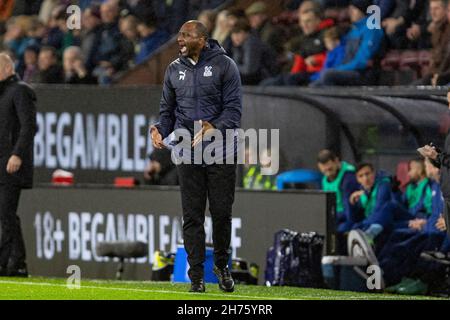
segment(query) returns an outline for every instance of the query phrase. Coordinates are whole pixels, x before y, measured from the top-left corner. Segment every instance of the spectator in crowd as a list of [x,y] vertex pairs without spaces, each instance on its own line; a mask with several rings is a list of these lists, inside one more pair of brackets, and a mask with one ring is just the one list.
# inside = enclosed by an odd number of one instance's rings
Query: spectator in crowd
[[38,71],[39,73],[38,60],[40,48],[36,45],[30,45],[25,49],[24,58],[24,67],[21,73],[20,72],[20,76],[24,82],[30,83],[35,76],[36,78]]
[[240,22],[242,22],[242,24],[247,23],[248,25],[248,21],[243,10],[239,9],[233,9],[229,11],[228,10],[227,19],[226,21],[227,25],[226,30],[230,30],[227,36],[223,42],[221,44],[227,53],[230,53],[232,49],[233,45],[231,38],[231,32],[234,27]]
[[139,46],[139,50],[137,54],[135,59],[135,63],[138,64],[142,63],[157,49],[163,44],[169,40],[169,34],[165,31],[157,28],[156,21],[152,20],[147,20],[145,21],[139,21],[137,28],[140,39]]
[[171,152],[167,149],[157,149],[155,148],[149,157],[149,161],[144,171],[144,178],[145,184],[152,185],[179,185],[178,178],[176,167],[171,158]]
[[100,84],[105,85],[110,84],[114,74],[126,68],[129,60],[130,44],[121,34],[118,26],[119,8],[118,4],[113,1],[107,1],[101,5],[101,11],[102,27],[101,40],[98,49],[97,58],[98,64],[94,70],[94,76],[97,77]]
[[224,10],[220,11],[216,18],[215,27],[212,33],[212,38],[216,40],[222,45],[229,35],[231,30],[229,27],[228,20],[229,11],[227,10]]
[[317,164],[320,171],[323,175],[322,182],[322,190],[335,193],[336,197],[336,227],[338,238],[338,248],[339,254],[345,254],[346,240],[345,242],[344,233],[349,231],[353,224],[351,217],[351,206],[349,200],[352,193],[360,189],[355,175],[355,167],[348,163],[339,159],[335,153],[326,149],[319,152],[317,159]]
[[60,5],[53,10],[51,19],[49,24],[50,28],[47,37],[43,40],[43,44],[47,46],[51,46],[57,49],[58,56],[62,56],[62,54],[67,47],[74,45],[80,45],[79,33],[78,30],[70,30],[67,25],[68,14],[67,14],[65,5]]
[[252,34],[250,25],[244,21],[239,21],[233,29],[231,33],[232,45],[230,56],[236,63],[241,75],[242,83],[245,85],[253,85],[257,84],[262,80],[269,77],[274,74],[274,65],[275,55],[268,46],[265,45],[256,35]]
[[431,66],[430,73],[426,75],[414,84],[421,85],[445,85],[450,82],[450,2],[447,0],[430,0],[430,10],[432,21],[429,28],[432,36]]
[[56,84],[63,83],[63,72],[61,67],[59,66],[58,61],[56,49],[53,47],[43,46],[40,51],[38,61],[39,72],[32,79],[32,83],[37,83]]
[[261,85],[267,86],[270,85],[299,85],[308,83],[310,75],[321,70],[323,66],[326,57],[325,48],[323,40],[323,30],[320,28],[321,20],[318,12],[311,10],[300,13],[300,22],[302,34],[291,40],[288,46],[294,56],[294,63],[289,74],[282,74],[278,76],[262,82]]
[[41,5],[39,13],[39,20],[43,22],[47,26],[51,21],[54,9],[62,4],[62,0],[44,0]]
[[84,57],[84,64],[89,72],[92,72],[97,64],[97,58],[99,46],[100,44],[102,31],[101,22],[100,8],[95,5],[89,7],[85,9],[82,16],[81,45],[82,56]]
[[429,30],[431,24],[430,17],[431,19],[430,10],[430,5],[429,1],[420,1],[410,0],[410,9],[405,19],[408,23],[409,26],[406,31],[407,44],[407,48],[416,49],[427,49],[431,48],[431,34]]
[[197,19],[203,23],[207,29],[209,35],[213,35],[212,34],[215,28],[216,14],[213,10],[209,9],[208,9],[201,12],[200,13]]
[[255,32],[263,42],[271,48],[277,55],[283,53],[283,45],[285,41],[284,34],[282,29],[272,24],[269,18],[267,5],[261,1],[257,1],[247,8],[245,12],[253,32]]
[[375,81],[372,67],[373,61],[381,49],[384,33],[382,29],[368,29],[367,22],[366,10],[371,5],[371,1],[367,0],[352,0],[349,7],[349,11],[353,27],[344,38],[346,54],[343,63],[335,68],[325,71],[317,81],[312,84],[314,86],[323,86],[340,85],[344,86],[353,85],[366,85],[373,84]]
[[18,61],[18,65],[21,66],[23,62],[23,57],[25,49],[35,41],[27,36],[33,25],[31,16],[19,16],[15,17],[8,21],[7,26],[7,30],[4,36],[3,41],[6,48],[8,48],[14,52],[14,55]]
[[82,52],[80,47],[73,46],[67,48],[64,52],[63,56],[64,82],[67,84],[97,84],[97,80],[89,74],[88,70],[85,67],[83,61]]
[[327,70],[332,69],[336,67],[342,63],[345,56],[345,47],[340,38],[339,30],[336,26],[328,29],[324,33],[324,43],[327,50],[326,59],[323,67],[321,71],[311,74],[309,81],[315,81],[319,79],[321,74]]
[[[395,3],[394,9],[388,17],[382,15],[382,26],[385,30],[388,42],[387,44],[390,48],[397,49],[404,49],[410,46],[414,46],[409,44],[413,39],[408,39],[408,28],[416,29],[415,24],[418,28],[419,34],[421,29],[419,25],[412,21],[416,20],[423,25],[423,17],[418,18],[421,12],[426,11],[426,1],[404,0],[396,0]],[[410,34],[412,36],[415,31]]]
[[3,1],[2,1],[0,9],[0,24],[2,24],[6,22],[12,15],[15,3],[15,0],[5,0]]

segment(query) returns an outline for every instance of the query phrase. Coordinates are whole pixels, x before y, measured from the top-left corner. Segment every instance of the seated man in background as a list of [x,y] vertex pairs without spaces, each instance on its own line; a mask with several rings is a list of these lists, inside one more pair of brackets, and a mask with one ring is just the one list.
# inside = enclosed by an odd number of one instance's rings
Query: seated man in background
[[[350,199],[350,204],[354,206],[352,211],[353,215],[352,220],[357,222],[352,226],[352,230],[359,230],[370,245],[374,244],[377,237],[383,233],[386,235],[391,229],[393,218],[393,211],[395,207],[393,200],[391,177],[382,171],[376,171],[373,165],[369,163],[359,163],[356,169],[356,176],[357,182],[361,185],[361,189],[351,194]],[[377,248],[381,247],[380,242],[377,242]]]
[[321,21],[320,13],[312,10],[299,13],[301,31],[302,34],[290,40],[287,45],[289,51],[294,58],[294,62],[292,67],[290,73],[285,73],[266,80],[260,84],[264,86],[289,85],[303,85],[308,84],[310,75],[321,70],[324,64],[326,56],[326,50],[323,39],[324,35],[324,31],[321,25]]
[[427,175],[425,164],[422,159],[416,159],[409,162],[409,167],[408,174],[410,181],[406,188],[405,192],[402,198],[402,202],[397,208],[394,216],[396,230],[397,229],[407,228],[415,230],[421,230],[432,213],[432,187],[431,182]]
[[319,169],[324,176],[322,180],[322,190],[336,193],[336,226],[338,241],[338,251],[340,254],[344,254],[346,250],[344,234],[350,230],[353,224],[351,219],[349,198],[352,193],[359,189],[359,186],[356,180],[354,167],[346,162],[339,159],[335,153],[326,149],[319,152],[317,159],[317,164]]
[[334,86],[339,85],[343,86],[362,85],[369,85],[375,82],[372,66],[373,60],[381,49],[384,36],[383,29],[369,29],[368,24],[368,18],[366,15],[367,8],[371,5],[371,0],[352,0],[349,9],[350,17],[353,24],[352,28],[344,38],[346,52],[343,63],[336,67],[328,70],[321,74],[320,79],[311,84],[313,86]]
[[326,57],[323,68],[320,72],[317,72],[310,75],[308,83],[320,79],[321,74],[327,70],[332,69],[341,64],[345,56],[345,47],[340,38],[339,31],[337,27],[333,27],[328,29],[324,31],[324,43],[327,50]]
[[67,84],[97,84],[97,79],[89,74],[89,73],[84,65],[83,60],[82,52],[80,47],[72,46],[65,49],[63,56],[63,63],[65,82]]
[[64,83],[63,75],[63,71],[61,67],[58,63],[56,48],[50,47],[45,46],[41,48],[38,59],[38,66],[39,72],[34,74],[31,78],[32,83],[58,84]]
[[258,36],[252,33],[250,25],[245,21],[238,21],[231,31],[232,49],[231,47],[230,57],[235,61],[240,73],[243,85],[256,85],[262,80],[274,75],[276,71],[275,54],[267,45],[260,40]]
[[427,158],[425,162],[427,176],[430,180],[430,185],[432,192],[431,206],[432,208],[432,214],[420,228],[413,228],[399,229],[394,231],[378,256],[386,284],[392,286],[385,290],[391,293],[408,294],[425,294],[427,290],[427,284],[421,280],[420,271],[423,267],[424,263],[419,259],[422,251],[432,250],[436,250],[440,248],[446,237],[445,228],[445,222],[442,215],[444,203],[439,183],[439,169],[433,166]]
[[415,82],[416,85],[447,85],[450,81],[450,0],[430,0],[430,12],[432,19],[432,21],[428,28],[431,34],[432,49],[431,51],[430,72],[421,79]]
[[167,41],[169,40],[170,36],[166,31],[157,28],[157,20],[150,20],[142,21],[142,20],[138,23],[137,28],[140,38],[139,46],[139,50],[135,58],[135,63],[138,64],[142,63],[157,49]]

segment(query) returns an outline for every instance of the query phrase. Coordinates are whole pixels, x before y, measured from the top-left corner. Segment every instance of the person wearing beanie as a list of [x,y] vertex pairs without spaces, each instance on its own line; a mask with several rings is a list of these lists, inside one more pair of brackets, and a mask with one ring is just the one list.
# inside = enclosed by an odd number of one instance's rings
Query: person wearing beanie
[[245,10],[245,14],[248,20],[253,32],[267,45],[275,52],[280,55],[283,51],[283,45],[286,39],[283,30],[279,27],[275,26],[270,20],[268,9],[266,3],[260,1],[256,1]]
[[375,74],[376,70],[372,67],[374,59],[378,56],[384,37],[384,31],[380,28],[369,29],[368,23],[367,8],[371,5],[371,1],[367,0],[352,0],[349,6],[349,13],[352,24],[352,28],[344,37],[343,41],[345,44],[345,55],[342,63],[334,68],[327,70],[321,74],[320,79],[310,85],[315,87],[326,86],[345,86],[368,85],[374,84],[376,80]]

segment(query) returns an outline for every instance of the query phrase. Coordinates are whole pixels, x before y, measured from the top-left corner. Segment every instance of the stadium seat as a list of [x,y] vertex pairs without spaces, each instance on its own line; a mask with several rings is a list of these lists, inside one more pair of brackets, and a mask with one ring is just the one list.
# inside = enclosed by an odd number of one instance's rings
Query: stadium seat
[[418,71],[420,68],[420,64],[419,51],[410,50],[406,50],[401,53],[400,58],[400,62],[399,67],[401,70],[405,70],[410,69]]
[[388,52],[387,52],[384,58],[381,62],[381,66],[383,70],[389,71],[396,70],[399,68],[400,60],[400,51],[396,50],[392,50]]
[[319,188],[320,186],[320,182],[322,178],[322,174],[319,172],[314,170],[300,169],[288,171],[278,175],[276,181],[278,191],[279,190],[287,189],[287,185],[293,185],[291,184],[298,185],[312,184]]

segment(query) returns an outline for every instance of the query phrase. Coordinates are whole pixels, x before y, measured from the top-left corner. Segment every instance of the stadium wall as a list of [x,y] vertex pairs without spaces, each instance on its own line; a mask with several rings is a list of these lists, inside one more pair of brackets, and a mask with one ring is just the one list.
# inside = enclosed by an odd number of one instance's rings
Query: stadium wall
[[[60,187],[41,186],[34,189],[24,191],[21,198],[18,213],[22,220],[22,224],[27,250],[27,259],[30,273],[34,276],[67,277],[66,271],[69,265],[80,266],[82,278],[115,278],[117,263],[98,257],[94,249],[97,242],[120,240],[141,241],[147,243],[150,255],[146,258],[130,261],[125,268],[124,279],[149,280],[151,276],[151,265],[154,251],[176,252],[177,245],[182,241],[180,190],[176,187],[143,187],[135,189],[118,189],[104,186]],[[266,252],[273,242],[274,233],[285,228],[301,232],[315,231],[327,237],[325,251],[330,254],[335,250],[334,222],[335,212],[335,194],[312,191],[287,191],[279,192],[238,190],[236,194],[233,215],[232,240],[233,257],[239,257],[258,264],[260,268],[260,284],[264,277]],[[212,233],[211,219],[207,216],[205,227],[207,243],[211,243]]]
[[[245,88],[242,127],[260,129],[280,129],[280,171],[298,168],[316,168],[315,158],[318,151],[325,147],[333,149],[349,162],[365,160],[392,172],[398,162],[416,156],[416,148],[425,143],[433,142],[437,145],[442,145],[450,122],[445,96],[447,90],[389,89],[385,88],[353,89],[335,89],[319,90],[283,88]],[[160,86],[103,88],[93,87],[38,86],[37,90],[38,100],[38,131],[35,141],[35,176],[37,184],[50,182],[52,172],[56,169],[64,169],[75,173],[75,182],[80,183],[111,184],[116,176],[134,176],[141,179],[147,156],[152,150],[148,134],[148,125],[158,120],[161,90]]]

